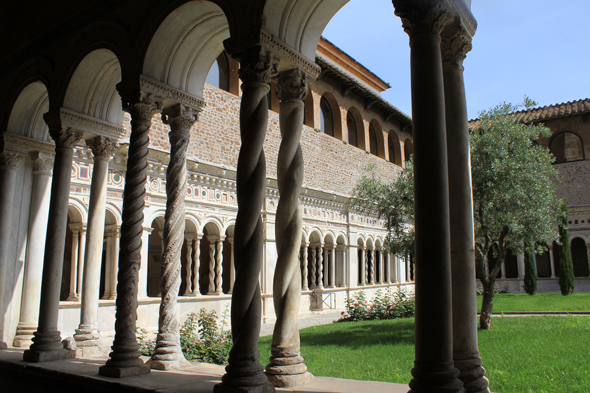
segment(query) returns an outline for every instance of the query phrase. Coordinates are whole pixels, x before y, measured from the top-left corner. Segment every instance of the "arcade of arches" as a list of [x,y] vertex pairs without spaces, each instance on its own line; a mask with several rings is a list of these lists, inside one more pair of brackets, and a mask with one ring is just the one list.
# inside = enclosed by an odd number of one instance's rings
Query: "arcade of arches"
[[[113,343],[108,361],[98,369],[101,376],[118,377],[148,373],[151,368],[172,369],[186,365],[179,346],[178,321],[201,307],[220,311],[231,303],[232,348],[226,373],[215,387],[215,392],[273,392],[275,386],[295,386],[313,379],[300,355],[297,321],[300,310],[321,309],[324,292],[341,306],[348,292],[363,289],[370,295],[378,288],[392,285],[416,288],[416,353],[411,392],[489,392],[477,346],[474,265],[472,227],[468,132],[461,66],[477,24],[465,0],[392,1],[410,41],[411,53],[413,120],[380,97],[387,84],[326,40],[319,40],[324,27],[347,0],[257,0],[253,1],[213,0],[154,2],[148,8],[139,0],[70,2],[66,12],[37,1],[42,19],[23,28],[15,11],[14,40],[6,41],[0,109],[0,269],[1,341],[28,347],[23,358],[31,363],[77,356],[62,345],[62,335],[73,335],[81,354],[100,352],[105,341]],[[383,249],[387,235],[380,220],[349,212],[346,207],[355,180],[369,163],[380,178],[394,178],[414,152],[416,192],[416,251],[414,263],[392,256]],[[265,368],[258,361],[257,339],[263,319],[275,321],[271,361]],[[155,353],[147,364],[139,358],[135,323],[158,330]],[[567,163],[579,164],[579,153],[570,153],[577,141],[566,135],[552,144]],[[582,251],[573,254],[582,270]],[[457,195],[449,201],[448,188]],[[581,250],[576,239],[571,250]]]

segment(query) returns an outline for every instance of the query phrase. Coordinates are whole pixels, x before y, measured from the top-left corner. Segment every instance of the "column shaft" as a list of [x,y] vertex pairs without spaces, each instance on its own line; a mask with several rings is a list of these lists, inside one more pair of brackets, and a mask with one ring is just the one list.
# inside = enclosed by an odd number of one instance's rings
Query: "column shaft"
[[302,248],[302,258],[301,262],[302,266],[302,290],[309,290],[308,283],[308,243],[304,243],[303,247]]
[[215,293],[219,295],[223,294],[222,286],[223,284],[223,237],[217,241],[216,246],[215,274]]
[[87,145],[92,149],[94,156],[94,163],[90,195],[86,241],[87,245],[83,273],[83,280],[81,306],[81,322],[74,336],[78,347],[98,347],[100,336],[98,328],[98,306],[103,247],[104,241],[104,227],[106,212],[106,204],[109,160],[117,146],[111,139],[100,136],[87,141]]
[[78,261],[77,270],[77,276],[76,297],[79,301],[81,299],[81,295],[83,283],[84,268],[84,264],[86,251],[87,234],[86,230],[83,225],[80,231],[80,239],[78,252],[78,256],[77,263]]
[[109,233],[105,233],[106,238],[105,273],[105,280],[104,291],[102,299],[105,300],[110,298],[111,290],[111,275],[112,275],[111,271],[113,263],[112,257],[113,253],[113,236]]
[[311,267],[311,285],[310,289],[314,290],[316,287],[317,264],[316,249],[313,245],[311,251],[312,260]]
[[329,277],[330,275],[329,283],[329,287],[332,288],[336,287],[336,281],[335,283],[336,273],[336,245],[333,245],[333,246],[330,250]]
[[45,247],[41,292],[38,327],[29,350],[25,351],[22,359],[35,362],[73,357],[74,353],[63,348],[61,341],[60,333],[57,329],[66,233],[67,228],[68,208],[73,152],[73,148],[82,137],[82,133],[67,129],[62,129],[61,125],[49,124],[50,135],[56,141],[56,154],[53,173],[53,178]]
[[209,277],[208,290],[207,295],[215,295],[215,270],[216,272],[215,266],[216,262],[215,255],[216,244],[215,246],[216,236],[208,236],[209,244]]
[[317,287],[320,291],[324,289],[324,276],[323,272],[324,268],[324,250],[323,245],[322,243],[318,249],[317,253],[318,255],[318,283]]
[[[548,246],[548,251],[550,259],[551,277],[551,278],[555,278],[556,276],[555,271],[555,267],[553,251],[553,243],[552,241],[549,247]],[[590,262],[590,257],[589,260]]]
[[72,244],[70,266],[70,273],[69,294],[66,300],[71,301],[78,301],[79,299],[76,292],[78,266],[79,250],[79,241],[80,237],[79,235],[80,231],[71,227],[72,235]]
[[200,277],[200,241],[203,235],[198,235],[196,239],[195,246],[194,264],[193,285],[193,295],[200,295],[200,281],[199,283]]
[[191,296],[193,292],[192,291],[192,277],[193,261],[192,254],[193,244],[194,238],[189,236],[185,238],[185,242],[187,246],[186,258],[185,277],[185,281],[186,285],[184,293],[184,296]]

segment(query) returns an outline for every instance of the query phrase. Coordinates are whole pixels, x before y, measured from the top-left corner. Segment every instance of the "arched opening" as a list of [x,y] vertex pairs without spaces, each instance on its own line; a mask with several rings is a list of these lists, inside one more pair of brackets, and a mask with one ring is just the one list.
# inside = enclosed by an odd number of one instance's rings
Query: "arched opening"
[[85,229],[84,220],[81,212],[77,207],[70,205],[68,209],[68,213],[66,235],[64,251],[64,260],[62,268],[62,277],[60,295],[60,301],[80,301],[82,289],[82,278],[85,253]]
[[556,134],[551,140],[550,145],[550,151],[555,157],[555,163],[560,163],[583,160],[585,159],[583,140],[580,136],[575,133],[568,131],[567,131]]
[[576,237],[571,242],[571,253],[574,272],[574,277],[589,277],[589,272],[588,257],[587,248],[585,242],[582,238]]
[[309,91],[304,101],[304,122],[303,120],[304,125],[305,125],[309,127],[314,128],[314,109],[313,94]]
[[[222,293],[223,281],[223,274],[218,276],[219,268],[223,269],[223,251],[225,237],[220,235],[220,227],[213,222],[208,222],[203,229],[203,237],[200,243],[200,258],[199,279],[200,293],[203,295],[213,295]],[[220,262],[222,265],[218,266]]]
[[367,278],[366,283],[373,285],[375,282],[375,252],[374,245],[371,239],[367,239],[365,258],[366,260],[365,277]]
[[370,149],[370,153],[374,155],[378,155],[378,147],[377,136],[376,131],[372,123],[369,126],[369,133]]
[[335,244],[334,240],[331,235],[327,235],[324,239],[323,260],[323,281],[324,287],[334,287],[335,285],[335,248]]
[[119,229],[115,215],[107,208],[105,218],[104,236],[101,266],[101,272],[99,294],[100,299],[116,299],[116,290],[118,267],[117,261],[119,248],[118,243],[119,238],[118,233]]
[[210,69],[205,82],[210,85],[229,92],[230,76],[230,70],[229,63],[227,55],[224,50],[217,58],[212,65]]
[[225,239],[223,242],[223,256],[222,260],[223,270],[222,287],[223,293],[227,294],[232,293],[235,274],[234,269],[233,243],[234,235],[234,226],[232,225],[226,230],[225,235]]
[[321,121],[320,127],[322,133],[329,135],[333,137],[334,135],[334,118],[330,104],[326,98],[323,95],[320,101]]
[[348,143],[353,146],[358,147],[358,130],[355,119],[350,110],[347,113],[347,125],[348,139]]
[[357,281],[357,285],[363,285],[367,282],[365,273],[366,269],[365,250],[363,239],[359,238],[357,241],[357,262],[358,260],[357,269],[357,275],[358,279]]
[[413,144],[411,140],[407,139],[406,139],[404,143],[404,160],[406,163],[410,160],[413,153]]
[[161,295],[160,289],[161,281],[162,260],[163,250],[163,241],[164,217],[158,217],[151,223],[152,231],[149,236],[148,245],[148,256],[147,289],[147,297],[160,297]]
[[337,287],[345,287],[347,280],[347,250],[345,238],[342,234],[337,237],[336,248],[336,269],[335,273],[336,277],[336,283],[335,283]]
[[388,134],[388,145],[389,161],[397,165],[401,166],[402,162],[401,155],[399,138],[394,130],[390,130]]
[[[539,278],[546,277],[551,277],[551,266],[549,250],[542,253],[535,253],[535,258],[537,269],[537,274]],[[546,247],[547,247],[545,243],[541,244]]]
[[377,156],[381,158],[385,158],[384,142],[383,133],[380,123],[374,119],[370,123],[369,127],[370,149],[370,153]]

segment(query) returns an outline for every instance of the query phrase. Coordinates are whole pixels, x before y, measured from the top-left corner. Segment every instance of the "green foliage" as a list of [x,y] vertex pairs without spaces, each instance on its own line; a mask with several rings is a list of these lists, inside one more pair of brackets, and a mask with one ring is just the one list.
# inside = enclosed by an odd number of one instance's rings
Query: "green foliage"
[[560,241],[559,254],[560,265],[559,272],[559,283],[561,292],[564,297],[573,293],[575,284],[574,278],[573,267],[569,246],[568,225],[567,207],[565,201],[561,199],[560,206],[560,213],[561,211],[559,226],[559,237]]
[[409,295],[406,291],[399,289],[396,293],[389,288],[384,292],[378,290],[373,298],[370,302],[366,300],[364,291],[360,291],[346,299],[346,312],[343,312],[339,321],[381,320],[382,319],[392,319],[413,317],[415,309],[415,302],[414,297]]
[[537,275],[535,270],[535,266],[532,252],[527,252],[525,255],[525,267],[524,284],[523,286],[526,293],[530,295],[535,295],[537,288]]
[[[227,323],[225,322],[228,316],[228,308],[224,311],[222,320],[219,321],[215,311],[208,311],[203,308],[197,314],[191,313],[180,327],[180,342],[182,351],[186,359],[215,364],[227,364],[230,349],[232,345],[231,334],[230,330],[225,330]],[[148,332],[144,329],[137,327],[137,339],[140,347],[139,349],[142,355],[151,357],[156,347],[156,341],[148,338]]]
[[[494,294],[503,293],[509,293],[509,286],[506,282],[501,290],[498,285],[494,285],[493,289],[494,293]],[[476,288],[476,295],[478,296],[482,296],[483,294],[483,288],[481,284],[478,284]]]
[[379,219],[385,219],[389,234],[385,244],[393,254],[403,258],[414,253],[414,205],[413,168],[412,161],[407,161],[406,166],[396,179],[388,183],[383,182],[377,178],[374,172],[374,166],[368,166],[365,173],[358,181],[353,191],[353,197],[347,205],[350,209],[359,213],[371,216],[377,215]]

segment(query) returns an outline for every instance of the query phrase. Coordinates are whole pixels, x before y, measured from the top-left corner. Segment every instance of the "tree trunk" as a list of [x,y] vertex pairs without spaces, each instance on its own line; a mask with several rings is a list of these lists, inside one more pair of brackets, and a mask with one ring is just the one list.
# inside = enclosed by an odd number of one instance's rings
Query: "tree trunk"
[[493,308],[494,292],[495,276],[494,279],[481,280],[483,288],[483,295],[481,311],[480,318],[480,329],[488,330],[492,328],[491,323],[491,317]]

